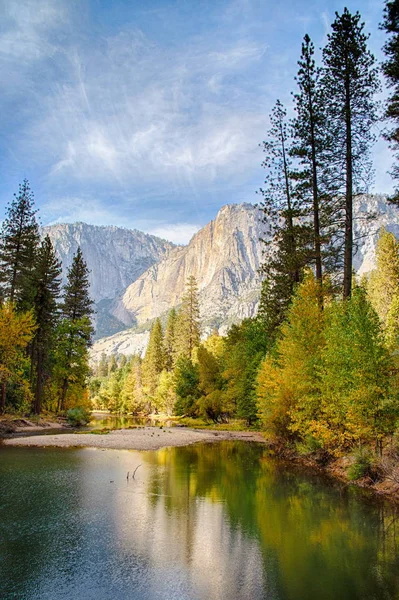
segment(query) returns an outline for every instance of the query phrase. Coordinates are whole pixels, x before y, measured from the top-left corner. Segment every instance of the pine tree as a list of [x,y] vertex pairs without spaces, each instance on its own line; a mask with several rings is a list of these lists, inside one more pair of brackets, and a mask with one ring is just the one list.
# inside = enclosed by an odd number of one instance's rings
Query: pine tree
[[164,341],[165,349],[165,367],[167,371],[171,371],[175,365],[176,357],[176,333],[177,313],[175,308],[172,308],[169,312],[165,332],[165,337]]
[[[391,93],[386,103],[385,116],[392,124],[391,129],[385,133],[384,137],[388,140],[397,160],[399,159],[399,0],[386,1],[384,12],[384,20],[381,27],[385,30],[389,37],[383,48],[386,58],[385,62],[383,62],[382,68],[389,87],[391,88]],[[392,175],[394,180],[399,180],[399,167],[396,163],[392,170]],[[391,200],[394,204],[399,204],[399,189],[397,187]]]
[[280,324],[287,309],[295,287],[301,280],[303,267],[308,263],[310,253],[311,229],[303,219],[308,213],[308,208],[300,202],[296,193],[294,171],[290,155],[292,141],[290,137],[286,117],[286,110],[278,100],[270,116],[271,125],[267,140],[263,142],[263,148],[266,158],[262,164],[266,170],[265,187],[259,191],[263,197],[260,206],[263,213],[262,219],[269,239],[262,240],[265,244],[265,259],[262,269],[265,276],[260,311],[265,317],[265,321],[273,327]]
[[78,248],[67,274],[67,282],[64,288],[63,302],[60,307],[63,321],[67,321],[62,332],[66,339],[63,343],[65,350],[64,356],[58,355],[61,362],[59,370],[64,372],[64,376],[60,384],[59,407],[61,411],[65,410],[68,388],[71,383],[76,383],[75,374],[72,368],[76,360],[79,360],[81,376],[78,383],[83,387],[85,380],[87,353],[83,349],[90,347],[93,330],[90,319],[93,312],[93,303],[89,293],[89,272],[80,248]]
[[43,388],[45,380],[50,374],[50,355],[54,342],[54,332],[59,316],[59,308],[57,302],[60,296],[61,276],[61,264],[55,254],[50,238],[46,236],[42,242],[37,254],[36,265],[32,276],[33,302],[33,310],[37,327],[32,343],[32,360],[34,388],[34,403],[33,410],[35,414],[40,414],[43,396]]
[[89,272],[80,247],[79,247],[73,258],[72,265],[68,271],[67,280],[64,290],[64,297],[62,305],[62,313],[64,317],[72,320],[76,320],[85,317],[90,317],[93,313],[93,301],[90,296],[89,289],[90,289],[89,276]]
[[182,305],[177,317],[176,328],[176,342],[177,354],[192,358],[194,349],[200,344],[200,313],[197,282],[194,276],[190,276],[187,281],[186,290],[182,300]]
[[39,232],[34,209],[34,198],[27,179],[19,187],[18,196],[14,193],[14,200],[8,205],[5,219],[2,225],[0,237],[0,275],[1,295],[12,302],[16,302],[21,308],[29,308],[29,299],[31,299],[31,276],[35,260],[35,256],[39,243]]
[[129,371],[123,383],[121,394],[121,405],[122,411],[135,414],[143,410],[145,402],[142,387],[142,361],[140,356],[134,355],[130,361]]
[[317,280],[322,283],[323,271],[329,272],[334,253],[331,244],[334,233],[334,206],[328,186],[329,180],[329,171],[324,154],[327,127],[325,109],[326,102],[322,94],[320,83],[320,69],[316,68],[314,57],[314,46],[309,36],[305,35],[302,45],[302,54],[298,62],[299,68],[298,74],[296,79],[299,90],[294,96],[296,115],[292,123],[293,129],[293,145],[290,153],[299,163],[298,170],[293,174],[296,182],[296,194],[301,204],[308,213],[313,225],[312,240],[313,250],[308,264],[314,266]]
[[143,361],[143,383],[147,395],[151,397],[154,396],[159,380],[159,376],[163,369],[165,364],[165,357],[162,326],[159,318],[157,318],[154,323],[151,329],[149,343]]
[[341,15],[337,14],[332,26],[333,33],[328,34],[328,42],[323,51],[323,61],[324,65],[322,81],[323,94],[326,99],[326,114],[329,126],[329,146],[326,150],[326,158],[329,162],[333,173],[335,188],[341,191],[343,220],[342,226],[344,239],[344,278],[343,292],[344,298],[350,297],[352,285],[353,257],[353,205],[355,196],[364,189],[364,181],[370,178],[371,171],[369,159],[370,146],[374,139],[372,128],[377,119],[374,97],[379,88],[377,71],[375,67],[375,59],[367,47],[368,36],[364,32],[364,23],[360,22],[360,15],[357,11],[353,16],[346,7]]

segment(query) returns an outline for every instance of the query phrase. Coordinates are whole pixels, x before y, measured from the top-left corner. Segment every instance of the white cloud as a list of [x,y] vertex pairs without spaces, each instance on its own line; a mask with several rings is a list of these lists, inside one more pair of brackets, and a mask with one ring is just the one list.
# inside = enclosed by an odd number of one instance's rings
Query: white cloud
[[201,226],[196,224],[182,223],[178,223],[174,224],[170,224],[160,225],[146,230],[147,232],[159,237],[166,239],[173,242],[177,244],[186,244],[190,241],[194,234],[198,232]]
[[107,206],[97,200],[90,197],[85,198],[73,197],[58,197],[42,206],[41,215],[44,225],[49,225],[57,223],[66,223],[83,222],[101,226],[111,224],[132,229],[138,229],[145,232],[168,240],[178,244],[187,244],[195,233],[202,227],[196,223],[167,223],[155,220],[137,220],[124,214],[110,201]]

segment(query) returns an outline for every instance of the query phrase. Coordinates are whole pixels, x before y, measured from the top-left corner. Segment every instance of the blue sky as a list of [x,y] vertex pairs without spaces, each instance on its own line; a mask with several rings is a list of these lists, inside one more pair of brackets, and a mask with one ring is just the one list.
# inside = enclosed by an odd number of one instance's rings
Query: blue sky
[[[0,103],[1,125],[0,148],[0,220],[4,214],[4,207],[25,176],[31,181],[42,224],[79,221],[133,227],[184,243],[226,203],[256,202],[255,190],[262,186],[262,151],[259,145],[267,130],[268,114],[277,97],[290,106],[302,36],[309,32],[317,48],[323,45],[336,10],[360,10],[371,36],[370,47],[379,59],[385,35],[378,28],[384,2],[372,0],[359,0],[344,3],[333,0],[172,0],[0,0]],[[375,192],[390,192],[391,180],[386,173],[392,160],[384,142],[379,141],[374,151],[376,173]]]

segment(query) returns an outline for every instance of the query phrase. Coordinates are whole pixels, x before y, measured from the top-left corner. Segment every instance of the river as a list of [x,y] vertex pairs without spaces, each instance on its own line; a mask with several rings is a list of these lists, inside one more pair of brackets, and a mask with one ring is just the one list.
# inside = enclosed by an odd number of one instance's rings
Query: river
[[22,448],[0,447],[0,599],[5,600],[291,600],[390,600],[399,598],[399,562],[396,511],[389,503],[377,501],[362,492],[270,458],[263,446],[242,442],[223,442],[164,449],[155,452],[85,449]]

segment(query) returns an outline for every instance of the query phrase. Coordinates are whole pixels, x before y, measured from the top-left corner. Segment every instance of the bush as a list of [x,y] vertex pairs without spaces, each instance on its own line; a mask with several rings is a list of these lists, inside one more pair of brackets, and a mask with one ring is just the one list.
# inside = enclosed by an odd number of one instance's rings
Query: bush
[[309,435],[302,441],[296,443],[296,450],[300,455],[304,456],[318,452],[322,449],[322,445],[320,441],[313,437],[314,436]]
[[91,419],[91,415],[90,411],[83,407],[74,407],[76,408],[69,409],[66,416],[69,424],[73,426],[83,426],[87,424]]
[[352,464],[349,468],[347,473],[349,481],[354,481],[370,474],[372,465],[372,458],[370,453],[361,449],[354,454],[354,460]]

